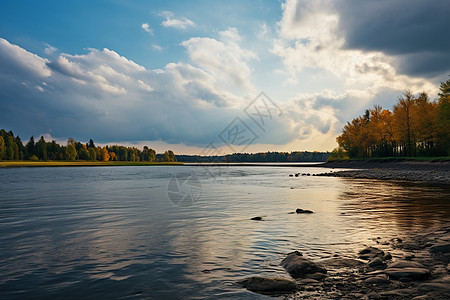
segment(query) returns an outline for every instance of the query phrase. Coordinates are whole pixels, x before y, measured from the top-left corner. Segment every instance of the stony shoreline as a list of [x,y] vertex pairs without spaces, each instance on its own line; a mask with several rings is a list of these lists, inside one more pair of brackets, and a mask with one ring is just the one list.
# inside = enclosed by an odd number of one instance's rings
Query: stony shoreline
[[322,165],[324,167],[342,169],[351,169],[349,170],[340,170],[324,173],[316,174],[313,176],[344,177],[350,178],[367,179],[392,180],[411,181],[429,183],[450,184],[450,161],[424,161],[398,160],[378,160],[356,161],[341,161],[329,162]]
[[292,278],[271,277],[267,278],[255,276],[240,281],[241,285],[252,291],[285,299],[432,299],[447,299],[450,294],[450,224],[419,233],[407,238],[395,238],[387,241],[380,237],[375,240],[376,244],[383,245],[384,252],[375,245],[361,250],[352,258],[335,256],[331,258],[314,262],[303,256],[300,252],[296,251],[289,254],[280,263]]

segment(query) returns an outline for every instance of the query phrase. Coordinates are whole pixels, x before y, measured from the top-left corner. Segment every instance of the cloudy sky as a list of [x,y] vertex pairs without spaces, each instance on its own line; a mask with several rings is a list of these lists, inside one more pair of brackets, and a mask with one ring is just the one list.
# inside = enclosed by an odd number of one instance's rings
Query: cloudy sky
[[450,73],[450,36],[447,29],[450,4],[447,0],[420,0],[265,1],[193,1],[57,0],[35,1],[16,0],[0,2],[0,128],[12,130],[26,141],[31,135],[64,141],[70,136],[82,142],[91,139],[100,144],[148,145],[158,151],[171,149],[180,154],[211,154],[212,148],[216,153],[269,151],[332,150],[336,145],[335,138],[346,122],[376,104],[390,109],[404,90],[427,91],[432,99],[436,96],[440,82],[447,80]]

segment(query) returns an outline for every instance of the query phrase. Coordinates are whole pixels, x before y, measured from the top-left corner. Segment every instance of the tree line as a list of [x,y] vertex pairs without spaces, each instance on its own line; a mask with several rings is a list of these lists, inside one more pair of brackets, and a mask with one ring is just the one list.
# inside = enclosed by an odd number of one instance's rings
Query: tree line
[[364,114],[347,123],[343,129],[342,134],[337,137],[339,148],[332,150],[331,158],[361,158],[384,157],[450,156],[450,79],[440,84],[440,91],[436,100],[431,101],[425,92],[415,95],[409,91],[405,92],[393,107],[392,111],[376,105],[371,109],[366,110]]
[[0,133],[0,160],[28,160],[33,161],[44,160],[71,160],[100,161],[125,161],[136,162],[140,161],[151,162],[160,161],[167,162],[171,162],[175,161],[175,154],[170,150],[166,151],[162,154],[156,154],[156,151],[146,146],[141,150],[135,147],[128,147],[117,145],[100,147],[95,145],[91,138],[88,143],[84,144],[71,138],[68,139],[66,146],[59,145],[56,141],[47,142],[42,135],[36,143],[32,135],[24,147],[19,136],[15,136],[12,131],[8,132],[1,128]]
[[297,151],[293,152],[275,152],[253,153],[236,153],[225,156],[225,161],[230,162],[317,162],[326,161],[330,155],[330,152],[306,151]]
[[317,162],[326,161],[330,155],[330,152],[321,152],[297,151],[295,152],[272,152],[250,153],[236,153],[227,155],[217,156],[210,156],[188,155],[176,155],[177,161],[190,162],[237,162]]

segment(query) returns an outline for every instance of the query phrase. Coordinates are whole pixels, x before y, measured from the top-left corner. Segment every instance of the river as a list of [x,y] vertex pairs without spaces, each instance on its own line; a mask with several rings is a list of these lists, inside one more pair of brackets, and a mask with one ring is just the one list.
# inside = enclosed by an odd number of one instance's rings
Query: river
[[[5,299],[159,299],[163,298],[178,299],[229,298],[259,299],[263,296],[248,291],[236,284],[236,280],[255,275],[288,276],[279,264],[288,252],[296,250],[315,260],[334,256],[351,257],[365,246],[374,244],[378,237],[385,239],[406,236],[411,233],[450,221],[450,186],[309,176],[289,177],[289,174],[330,172],[329,169],[313,167],[237,166],[216,167],[200,166],[77,167],[0,169],[0,298]],[[315,214],[294,214],[296,208],[311,209]],[[264,221],[249,220],[260,215]]]

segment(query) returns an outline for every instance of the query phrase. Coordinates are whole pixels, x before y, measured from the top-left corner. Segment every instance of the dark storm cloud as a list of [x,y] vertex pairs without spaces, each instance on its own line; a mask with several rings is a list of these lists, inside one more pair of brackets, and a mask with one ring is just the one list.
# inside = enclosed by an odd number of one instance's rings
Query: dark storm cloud
[[340,27],[346,39],[346,47],[350,49],[360,49],[368,51],[381,51],[396,58],[398,71],[405,74],[413,75],[432,76],[444,73],[450,69],[450,35],[449,30],[450,2],[446,0],[413,1],[409,0],[345,0],[335,4],[340,16]]

